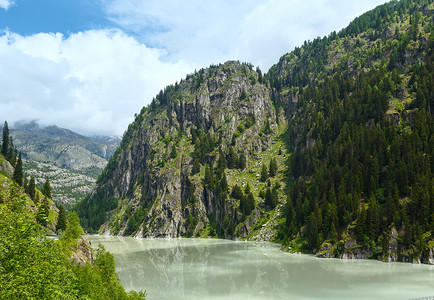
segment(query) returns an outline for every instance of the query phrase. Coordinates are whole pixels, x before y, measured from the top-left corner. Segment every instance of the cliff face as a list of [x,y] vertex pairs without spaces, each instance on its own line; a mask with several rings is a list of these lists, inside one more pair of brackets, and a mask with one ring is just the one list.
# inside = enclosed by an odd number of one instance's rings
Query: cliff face
[[282,57],[264,76],[250,65],[231,62],[201,70],[160,92],[149,107],[144,107],[126,132],[122,142],[98,180],[96,190],[76,208],[88,229],[115,235],[152,236],[218,236],[226,238],[277,241],[293,251],[313,252],[325,257],[360,258],[371,257],[391,261],[413,261],[432,262],[434,201],[433,163],[434,149],[432,79],[432,14],[434,3],[423,0],[404,0],[385,4],[361,16],[340,32],[309,42]]
[[[180,83],[160,94],[150,107],[142,112],[130,126],[118,151],[101,177],[99,183],[105,198],[115,197],[119,202],[116,208],[109,213],[108,221],[103,224],[99,231],[115,234],[133,234],[137,236],[175,236],[197,235],[199,231],[211,225],[213,230],[218,229],[221,236],[233,238],[237,233],[233,229],[240,223],[238,236],[246,236],[250,231],[244,223],[253,224],[250,218],[257,219],[259,214],[254,212],[246,216],[240,213],[240,199],[232,199],[228,193],[237,182],[245,188],[248,181],[241,182],[236,176],[250,174],[251,180],[257,181],[258,168],[255,164],[263,151],[267,150],[274,134],[271,129],[277,128],[275,111],[271,99],[270,89],[262,83],[262,75],[252,70],[250,65],[233,62],[228,62],[222,65],[203,70],[188,77]],[[227,162],[230,150],[236,161],[243,155],[245,162],[245,166],[224,168],[223,174],[216,174],[212,183],[205,184],[206,167],[217,169],[218,160]],[[264,201],[258,197],[259,190],[253,192],[255,203]],[[227,183],[226,187],[219,189],[224,176]],[[192,173],[196,159],[199,169]]]

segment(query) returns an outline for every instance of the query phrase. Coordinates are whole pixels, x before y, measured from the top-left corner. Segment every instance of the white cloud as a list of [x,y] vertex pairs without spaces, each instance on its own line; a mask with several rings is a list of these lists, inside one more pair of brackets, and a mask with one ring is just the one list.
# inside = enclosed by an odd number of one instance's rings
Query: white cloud
[[[54,124],[86,134],[100,133],[121,135],[133,118],[134,113],[138,113],[143,106],[148,104],[160,89],[184,77],[195,69],[233,59],[250,62],[261,67],[265,71],[283,55],[306,40],[329,34],[333,30],[339,31],[358,15],[386,1],[382,0],[351,1],[345,0],[216,0],[212,1],[194,0],[186,1],[102,0],[107,14],[122,30],[94,30],[72,34],[66,37],[58,33],[42,33],[30,36],[23,36],[8,32],[0,33],[0,122],[5,119],[10,123],[24,119],[38,119],[43,124]],[[0,7],[7,8],[13,2],[0,0]]]
[[151,100],[162,87],[181,79],[194,68],[181,61],[174,63],[160,61],[165,54],[163,50],[149,48],[118,30],[80,32],[66,38],[60,34],[50,34],[42,33],[26,37],[11,33],[7,33],[0,37],[0,90],[0,119],[6,120],[10,123],[24,119],[38,119],[43,124],[54,124],[86,134],[100,133],[121,135],[133,119],[133,115]]
[[277,62],[280,56],[300,45],[306,40],[326,35],[333,31],[338,31],[347,25],[352,19],[366,11],[388,1],[382,0],[350,1],[346,0],[260,0],[250,1],[246,0],[236,1],[225,0],[207,1],[200,0],[182,1],[153,1],[131,0],[105,0],[106,9],[112,20],[118,23],[122,28],[133,32],[142,37],[145,42],[168,49],[168,60],[176,61],[182,58],[189,62],[193,62],[202,66],[207,66],[212,63],[224,62],[229,59],[237,59],[251,62],[266,71],[271,65]]
[[14,4],[14,1],[10,0],[0,0],[0,8],[2,8],[6,10],[13,4]]

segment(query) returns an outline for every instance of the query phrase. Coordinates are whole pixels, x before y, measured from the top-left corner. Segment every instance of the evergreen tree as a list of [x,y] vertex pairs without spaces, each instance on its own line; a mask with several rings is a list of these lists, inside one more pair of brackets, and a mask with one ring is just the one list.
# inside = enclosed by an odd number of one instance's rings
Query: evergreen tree
[[274,177],[277,173],[277,169],[278,170],[276,161],[273,157],[270,161],[269,170],[269,175],[270,177]]
[[268,177],[268,172],[267,168],[265,164],[263,164],[262,167],[261,172],[260,181],[263,182],[267,181]]
[[232,189],[231,196],[232,198],[240,200],[244,195],[242,190],[240,186],[237,183]]
[[22,162],[22,158],[21,153],[20,151],[18,158],[14,171],[13,176],[13,180],[20,186],[24,185],[23,184],[23,179]]
[[42,194],[46,197],[51,199],[52,198],[51,193],[51,188],[50,183],[48,177],[46,177],[46,180],[41,190]]
[[176,146],[177,145],[173,144],[171,150],[171,152],[170,156],[172,159],[176,158],[177,154],[177,151]]
[[239,155],[237,162],[237,165],[238,169],[243,170],[246,168],[246,158],[244,152],[241,152]]
[[231,148],[230,146],[229,151],[227,158],[227,167],[230,169],[232,169],[236,167],[237,159],[236,153],[234,151],[232,146]]
[[35,178],[32,176],[31,176],[29,181],[28,190],[28,194],[30,197],[30,198],[34,200],[35,198]]
[[205,175],[204,182],[205,180],[205,185],[212,189],[214,186],[214,178],[213,167],[211,167],[208,165],[206,165],[205,171]]
[[13,142],[13,138],[11,135],[9,138],[9,147],[6,158],[10,162],[13,167],[15,167],[17,157],[16,154],[17,151],[15,147],[14,146]]
[[251,193],[251,189],[250,184],[247,183],[246,187],[244,191],[244,192],[246,195],[250,193]]
[[5,158],[7,158],[9,149],[9,133],[8,124],[6,120],[4,123],[2,141],[2,148],[1,152]]
[[61,205],[59,211],[56,227],[56,231],[60,231],[60,229],[63,233],[66,230],[67,226],[67,220],[65,208],[63,205]]
[[192,176],[198,173],[199,171],[200,173],[200,164],[198,159],[194,158],[193,161],[193,166],[191,172],[190,176],[191,175]]
[[272,192],[270,188],[269,187],[266,189],[265,196],[265,204],[271,206],[272,200]]

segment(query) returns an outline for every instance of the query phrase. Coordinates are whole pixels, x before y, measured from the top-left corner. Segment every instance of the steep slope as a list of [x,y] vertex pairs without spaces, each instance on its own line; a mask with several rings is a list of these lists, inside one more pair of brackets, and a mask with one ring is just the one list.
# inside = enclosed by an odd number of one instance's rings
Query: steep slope
[[[57,218],[57,208],[49,198],[47,222],[42,222],[40,211],[44,208],[40,202],[31,199],[29,195],[9,177],[4,175],[4,164],[0,164],[0,287],[0,299],[7,299],[145,299],[145,294],[132,291],[128,293],[123,289],[115,272],[115,264],[113,256],[102,248],[93,252],[88,243],[79,238],[83,231],[79,224],[78,216],[74,213],[68,214],[68,222],[64,233],[55,241],[45,236],[54,230]],[[0,153],[0,162],[5,160]]]
[[231,62],[201,70],[161,92],[149,107],[145,107],[129,127],[122,142],[99,179],[97,189],[76,208],[89,229],[116,234],[143,236],[192,236],[203,235],[278,241],[295,251],[313,252],[325,257],[377,258],[385,260],[419,261],[433,264],[434,184],[433,70],[433,3],[429,0],[401,0],[385,4],[361,16],[340,32],[307,43],[286,55],[264,76],[249,65]]
[[[252,65],[228,62],[222,65],[203,69],[177,84],[162,91],[148,108],[144,108],[127,130],[121,145],[98,181],[98,187],[91,197],[82,203],[77,210],[89,221],[87,225],[96,231],[105,220],[105,210],[112,210],[108,220],[101,230],[117,234],[134,234],[140,236],[166,236],[195,235],[209,225],[223,237],[245,236],[249,231],[240,225],[239,231],[233,230],[242,222],[254,224],[259,215],[256,211],[243,214],[239,208],[244,200],[231,198],[228,193],[237,181],[245,188],[248,181],[255,188],[249,201],[253,207],[259,200],[258,178],[261,167],[256,164],[272,142],[273,132],[277,130],[276,117],[268,87],[262,83],[262,74],[252,71]],[[245,222],[246,214],[251,216]]]
[[53,199],[58,203],[62,203],[69,206],[79,200],[83,199],[86,194],[90,192],[94,185],[97,177],[106,165],[107,161],[114,152],[120,141],[118,138],[99,137],[89,138],[76,133],[72,131],[54,126],[43,127],[34,121],[29,123],[23,122],[16,123],[11,133],[14,144],[23,155],[24,163],[24,169],[27,175],[35,177],[37,184],[42,184],[46,178],[50,179],[53,190]]
[[358,18],[340,33],[310,42],[281,58],[280,62],[270,70],[268,77],[273,88],[273,95],[286,110],[289,119],[288,134],[293,155],[289,164],[289,175],[293,182],[287,207],[286,232],[291,240],[303,231],[302,237],[288,243],[290,247],[304,247],[327,257],[374,257],[391,261],[397,260],[433,262],[434,183],[433,178],[434,135],[433,112],[434,103],[433,88],[433,1],[392,1]]

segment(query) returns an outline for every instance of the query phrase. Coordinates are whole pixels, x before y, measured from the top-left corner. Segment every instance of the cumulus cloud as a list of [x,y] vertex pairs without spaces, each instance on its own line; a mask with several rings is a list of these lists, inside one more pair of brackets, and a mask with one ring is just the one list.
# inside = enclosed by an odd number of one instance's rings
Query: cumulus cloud
[[12,0],[0,0],[0,8],[2,8],[6,10],[14,3]]
[[326,35],[333,31],[338,31],[347,25],[355,17],[372,8],[388,1],[382,0],[350,1],[346,0],[258,0],[250,1],[246,0],[234,1],[227,0],[205,1],[200,0],[184,1],[169,1],[115,0],[103,0],[107,12],[113,21],[126,30],[136,33],[147,43],[161,47],[165,47],[168,51],[168,59],[174,61],[182,58],[189,62],[193,61],[203,66],[231,59],[237,59],[250,62],[261,67],[265,71],[273,64],[277,62],[280,56],[300,45],[306,40]]
[[164,50],[147,47],[119,30],[100,30],[82,32],[65,37],[61,34],[52,34],[42,33],[26,37],[7,32],[0,37],[0,91],[0,116],[11,124],[22,119],[37,119],[43,124],[54,124],[86,134],[100,133],[121,135],[133,119],[133,115],[150,102],[161,88],[178,80],[194,69],[181,60],[175,63],[162,61],[161,58],[166,54]]
[[[217,0],[213,1],[193,0],[188,1],[100,0],[107,16],[118,29],[94,30],[75,33],[65,36],[59,33],[41,33],[29,36],[23,36],[10,32],[0,32],[0,120],[6,120],[11,124],[22,119],[37,120],[46,125],[54,124],[86,134],[114,134],[121,135],[133,119],[133,115],[150,102],[159,90],[199,68],[233,59],[253,63],[265,71],[283,55],[308,40],[340,30],[358,15],[387,1],[383,0],[350,1],[346,0]],[[0,7],[7,9],[13,1],[0,0]]]

